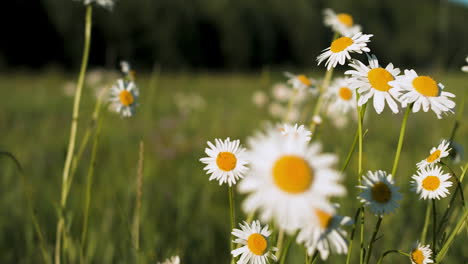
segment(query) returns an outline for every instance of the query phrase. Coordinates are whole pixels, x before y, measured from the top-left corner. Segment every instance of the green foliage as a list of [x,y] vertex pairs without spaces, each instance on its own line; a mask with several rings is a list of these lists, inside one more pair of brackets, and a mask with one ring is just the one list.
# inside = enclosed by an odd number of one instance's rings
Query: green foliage
[[[184,263],[229,263],[229,212],[227,187],[208,180],[198,159],[204,156],[205,141],[227,137],[244,139],[259,128],[259,124],[268,117],[265,109],[257,109],[251,102],[251,95],[256,89],[268,90],[273,81],[284,80],[277,74],[273,80],[262,78],[254,74],[178,74],[156,76],[139,76],[138,80],[141,90],[141,104],[135,117],[131,119],[123,119],[115,114],[105,111],[97,157],[90,210],[88,243],[86,249],[88,259],[95,263],[137,263],[154,263],[174,254],[180,254]],[[52,256],[63,165],[69,133],[72,99],[61,94],[64,82],[75,78],[54,72],[37,75],[14,74],[0,77],[1,90],[8,92],[0,107],[1,151],[10,151],[20,161],[31,190],[34,211],[44,234],[47,250]],[[375,256],[389,249],[409,250],[421,233],[426,204],[410,191],[409,182],[411,176],[416,170],[415,163],[425,157],[432,146],[448,137],[453,123],[454,114],[438,121],[433,113],[410,114],[398,175],[396,181],[404,196],[400,209],[394,214],[385,218],[382,225],[383,235],[374,245]],[[20,177],[15,164],[6,159],[0,159],[0,209],[2,213],[0,220],[0,263],[42,263],[39,241],[34,231]],[[364,170],[391,169],[402,114],[393,115],[386,111],[380,116],[369,110],[363,129],[369,129],[364,142]],[[79,166],[70,195],[69,208],[66,212],[71,240],[67,241],[67,263],[78,263],[79,257],[86,178],[91,149],[89,145]],[[143,198],[141,213],[141,251],[135,252],[131,234],[136,192],[137,166],[140,140],[145,142]],[[318,136],[328,151],[337,153],[343,161],[354,135],[355,123],[342,130],[330,129],[331,124],[325,120],[324,129],[332,132]],[[351,217],[357,208],[356,169],[355,155],[346,173],[347,196],[337,200],[341,205],[340,213]],[[173,102],[176,92],[201,94],[208,104],[203,111],[179,112]],[[88,85],[84,90],[78,142],[83,131],[89,124],[95,101],[93,88]],[[447,90],[455,93],[459,103],[466,89],[466,75],[445,75],[439,80],[446,85]],[[461,233],[450,248],[445,263],[456,263],[468,258]],[[302,263],[304,256],[304,249],[294,244],[286,263]],[[468,147],[468,125],[462,121],[456,141]],[[386,256],[384,263],[405,263],[410,261],[397,254]],[[375,223],[373,215],[367,215],[368,230],[372,230]],[[246,217],[240,213],[241,197],[237,196],[238,221]],[[332,256],[328,263],[338,263],[343,257]],[[446,207],[445,199],[438,204],[439,210]],[[365,233],[366,239],[370,238],[371,233]],[[452,228],[457,219],[451,219]]]

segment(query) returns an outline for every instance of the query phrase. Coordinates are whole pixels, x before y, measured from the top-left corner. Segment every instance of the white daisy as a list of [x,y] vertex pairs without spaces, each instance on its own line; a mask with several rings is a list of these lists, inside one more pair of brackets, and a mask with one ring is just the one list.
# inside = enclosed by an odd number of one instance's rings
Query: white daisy
[[304,243],[307,249],[308,254],[310,255],[314,254],[316,250],[318,250],[322,259],[325,260],[329,257],[330,250],[338,254],[347,254],[348,243],[346,239],[348,233],[342,229],[341,226],[346,225],[351,225],[353,221],[350,217],[336,215],[334,212],[315,209],[314,219],[311,219],[310,223],[301,229],[297,237],[297,243]]
[[288,83],[291,84],[294,89],[302,90],[306,90],[311,89],[315,82],[313,79],[301,74],[302,75],[297,75],[287,72],[283,73],[289,78]]
[[[461,70],[465,72],[468,72],[468,65],[466,65],[462,67]],[[468,64],[468,55],[465,59],[465,60]]]
[[345,194],[345,188],[337,182],[342,178],[339,172],[332,168],[338,158],[334,155],[321,153],[321,146],[317,143],[307,144],[302,137],[296,137],[292,134],[284,135],[275,127],[268,129],[265,134],[260,133],[248,140],[249,150],[248,155],[251,169],[248,174],[240,183],[239,190],[244,193],[249,193],[243,204],[243,209],[250,213],[259,210],[260,218],[266,222],[273,220],[278,224],[279,228],[283,229],[290,233],[302,226],[310,217],[311,212],[310,208],[319,208],[323,210],[331,208],[328,197]]
[[284,124],[279,128],[281,133],[282,134],[288,138],[293,138],[293,139],[297,138],[304,142],[308,142],[311,140],[311,136],[312,134],[310,130],[306,129],[304,125],[297,126],[299,125],[297,123],[293,126],[286,124]]
[[434,164],[440,162],[441,158],[443,158],[449,156],[451,148],[449,148],[450,144],[450,142],[446,140],[443,140],[437,147],[437,148],[433,147],[430,152],[430,155],[426,158],[418,163],[417,164],[418,169],[420,169],[427,166],[431,164]]
[[417,246],[413,249],[412,250],[410,254],[410,259],[412,264],[424,264],[433,263],[435,262],[431,259],[432,251],[429,246],[428,244],[424,246],[417,242]]
[[278,83],[272,86],[272,94],[275,99],[281,102],[287,102],[290,97],[292,93],[292,89],[286,85],[282,83]]
[[327,107],[327,113],[334,113],[345,114],[356,109],[355,87],[353,89],[349,78],[337,78],[332,82],[324,96],[328,102]]
[[245,149],[240,146],[240,140],[235,140],[231,141],[229,137],[223,141],[220,139],[215,139],[215,145],[208,141],[207,143],[209,147],[205,149],[205,153],[210,157],[205,157],[200,159],[201,163],[207,164],[204,168],[210,176],[209,180],[218,180],[220,185],[227,182],[229,186],[235,185],[238,180],[243,177],[247,170],[248,170],[246,166],[249,163],[245,157]]
[[231,234],[238,238],[233,241],[234,243],[244,245],[241,247],[231,251],[231,254],[235,257],[241,255],[240,259],[237,262],[237,264],[262,264],[269,263],[270,258],[271,260],[276,261],[276,256],[271,252],[276,250],[276,248],[271,247],[270,243],[268,239],[272,232],[268,229],[268,225],[262,228],[261,223],[257,220],[258,221],[253,221],[251,225],[244,221],[244,225],[240,224],[241,229],[234,229]]
[[325,60],[327,60],[325,64],[328,70],[335,68],[337,64],[344,65],[347,59],[351,59],[350,53],[355,53],[370,52],[370,50],[367,46],[367,42],[370,42],[370,38],[374,35],[368,34],[363,34],[360,32],[355,34],[351,37],[344,36],[339,38],[335,40],[331,43],[330,47],[326,48],[317,58],[318,64],[319,65]]
[[377,215],[383,216],[385,214],[393,212],[399,206],[398,201],[401,200],[402,196],[398,190],[399,188],[395,186],[391,174],[388,174],[384,171],[379,170],[374,172],[369,171],[367,176],[363,176],[363,181],[364,185],[356,187],[363,189],[358,198],[362,201],[361,202],[368,206],[371,212]]
[[179,256],[174,256],[170,258],[165,260],[164,262],[158,262],[158,264],[180,264],[180,260]]
[[332,10],[328,8],[324,10],[324,25],[331,27],[334,31],[339,33],[343,36],[349,36],[361,32],[361,26],[354,24],[353,17],[349,14],[345,13],[341,13],[337,14]]
[[110,93],[110,97],[109,101],[111,102],[111,108],[115,111],[119,113],[124,117],[129,117],[134,115],[136,111],[137,101],[138,101],[139,91],[137,87],[134,82],[121,79],[119,79],[115,85],[111,88]]
[[441,83],[438,84],[434,79],[428,76],[418,76],[414,70],[405,70],[404,74],[389,83],[392,87],[398,88],[399,92],[403,92],[399,99],[403,107],[405,107],[410,104],[414,103],[412,110],[414,113],[419,112],[422,106],[423,112],[428,112],[430,108],[437,116],[440,120],[442,113],[453,113],[453,108],[455,107],[455,103],[449,97],[453,98],[455,95],[451,93],[443,91],[444,87]]
[[121,72],[126,75],[131,71],[131,67],[129,63],[126,61],[122,61],[120,62]]
[[394,98],[398,98],[399,90],[394,88],[389,82],[395,79],[401,71],[397,68],[394,68],[393,64],[389,63],[385,68],[381,67],[375,55],[368,56],[369,65],[367,66],[357,60],[353,60],[353,62],[348,65],[355,70],[349,70],[344,73],[352,76],[350,81],[351,83],[350,87],[357,88],[360,95],[358,105],[361,106],[366,103],[369,99],[373,97],[373,107],[379,115],[383,110],[386,102],[394,114],[399,112],[398,105]]
[[452,187],[452,182],[448,180],[452,177],[447,173],[443,173],[441,166],[430,165],[423,168],[418,171],[417,174],[412,176],[413,181],[412,182],[415,191],[420,195],[420,199],[438,199],[445,198],[449,193],[448,187]]

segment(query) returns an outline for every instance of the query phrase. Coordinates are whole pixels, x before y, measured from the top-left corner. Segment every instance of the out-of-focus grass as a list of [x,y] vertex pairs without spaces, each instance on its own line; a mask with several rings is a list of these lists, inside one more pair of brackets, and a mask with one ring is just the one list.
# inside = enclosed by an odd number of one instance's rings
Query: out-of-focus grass
[[[164,74],[156,79],[148,75],[139,76],[138,81],[141,91],[141,100],[137,115],[130,119],[121,119],[118,115],[105,111],[92,192],[87,253],[94,263],[134,263],[136,254],[131,239],[131,227],[136,194],[136,182],[139,140],[144,140],[145,146],[143,201],[141,215],[141,250],[138,254],[142,263],[152,263],[174,254],[180,254],[184,263],[227,263],[229,254],[229,213],[226,187],[209,181],[198,159],[203,156],[206,141],[226,137],[245,139],[261,126],[261,122],[268,119],[267,109],[258,109],[252,103],[251,94],[258,89],[268,92],[273,82],[284,80],[280,75],[271,78],[255,74],[180,74]],[[66,151],[73,98],[64,96],[62,88],[66,81],[73,81],[74,77],[56,73],[40,74],[17,74],[0,76],[0,86],[4,96],[0,108],[0,149],[12,152],[23,165],[27,179],[33,190],[34,210],[45,236],[49,253],[53,252],[62,169]],[[374,255],[390,249],[408,250],[419,237],[422,227],[426,204],[410,191],[409,180],[415,170],[415,163],[425,157],[430,149],[443,138],[448,138],[453,124],[454,114],[438,121],[433,113],[418,113],[410,117],[396,182],[404,193],[404,200],[396,213],[383,219],[382,236],[375,244]],[[0,220],[0,263],[42,263],[38,241],[31,223],[20,177],[13,164],[5,159],[0,159],[0,209],[2,213]],[[364,170],[391,170],[402,114],[394,115],[387,112],[379,116],[369,106],[365,126],[368,131],[364,147]],[[82,223],[86,174],[90,151],[89,147],[80,164],[72,187],[67,214],[70,236],[74,239],[66,244],[71,254],[70,262],[77,262]],[[319,137],[327,151],[338,153],[342,161],[350,146],[356,125],[352,123],[342,130],[335,129],[325,120]],[[339,213],[352,216],[358,206],[356,184],[356,160],[352,159],[345,178],[348,190],[348,196],[335,200],[342,205]],[[178,93],[199,93],[206,101],[205,109],[182,114],[174,105],[174,95]],[[456,93],[458,103],[465,92],[467,76],[462,74],[447,74],[440,79],[450,91]],[[90,87],[85,87],[79,131],[80,135],[88,125],[95,101],[94,92]],[[444,263],[460,263],[468,258],[464,245],[466,234],[462,233],[456,240]],[[464,146],[468,146],[468,125],[462,121],[455,140]],[[291,249],[288,263],[299,263],[303,261],[304,249],[296,245]],[[376,218],[368,213],[366,239],[370,238]],[[385,262],[410,263],[400,256],[388,256]],[[337,263],[344,258],[332,256],[328,263]],[[446,199],[438,204],[440,210],[446,206]],[[243,196],[237,195],[238,210]],[[239,210],[237,221],[244,219]]]

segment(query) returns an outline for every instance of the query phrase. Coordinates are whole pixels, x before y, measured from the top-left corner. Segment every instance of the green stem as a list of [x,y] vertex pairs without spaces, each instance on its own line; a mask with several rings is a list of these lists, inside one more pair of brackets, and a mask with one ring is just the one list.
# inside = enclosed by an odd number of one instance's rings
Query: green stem
[[311,264],[314,264],[315,262],[318,258],[319,251],[317,250],[316,250],[310,261]]
[[347,257],[346,260],[346,264],[349,264],[350,262],[351,257],[352,253],[352,246],[353,244],[356,227],[357,220],[359,216],[361,209],[362,208],[358,208],[355,215],[351,233],[350,234],[348,249]]
[[460,232],[464,222],[468,220],[468,211],[465,211],[464,213],[455,227],[447,240],[441,248],[435,259],[435,263],[440,263],[444,258],[449,249],[451,244],[458,233]]
[[298,90],[295,88],[293,88],[293,92],[291,96],[288,101],[287,111],[285,116],[283,117],[283,121],[285,122],[289,122],[290,120],[290,115],[293,108],[294,102],[296,97],[298,93]]
[[[230,213],[230,217],[231,233],[234,228],[235,226],[235,211],[234,196],[233,191],[231,186],[228,187],[229,199]],[[230,239],[230,247],[231,251],[234,250],[234,241],[233,243],[231,236]],[[231,262],[232,264],[235,262],[234,258],[235,257],[231,255]]]
[[399,253],[399,254],[407,257],[411,257],[410,256],[408,253],[398,250],[389,250],[385,252],[384,252],[380,258],[379,259],[377,263],[377,264],[381,264],[385,256],[386,257],[388,254],[393,253]]
[[90,163],[88,171],[86,186],[85,200],[83,218],[83,228],[81,238],[81,242],[82,256],[84,256],[84,245],[86,244],[86,240],[88,228],[89,212],[90,203],[91,199],[91,191],[94,173],[96,165],[96,159],[97,151],[102,124],[102,117],[98,124],[97,129],[94,136]]
[[340,172],[343,173],[346,169],[349,164],[353,154],[354,154],[355,149],[359,138],[359,132],[357,128],[355,134],[355,135],[351,146],[349,151],[345,160],[345,162],[342,167]]
[[282,255],[281,257],[282,251],[281,253],[282,249],[282,246],[284,238],[284,230],[282,229],[280,229],[278,236],[277,243],[276,247],[278,251],[277,252],[276,257],[277,259],[281,259]]
[[314,110],[311,118],[310,129],[312,133],[313,138],[316,133],[317,124],[318,123],[314,122],[314,117],[319,115],[320,110],[323,102],[323,96],[328,87],[332,77],[334,68],[332,68],[326,72],[324,79],[321,86],[320,87],[320,93],[314,108]]
[[366,253],[366,259],[365,263],[368,264],[370,259],[374,243],[380,227],[381,223],[384,217],[380,216],[379,217],[375,227],[374,232],[369,243],[368,249]]
[[401,127],[400,132],[397,149],[395,156],[392,170],[391,174],[395,179],[395,174],[396,174],[399,162],[401,152],[403,144],[406,127],[407,121],[412,108],[413,104],[412,104],[408,106],[406,110],[403,118]]
[[137,255],[137,263],[139,263],[138,259],[140,247],[140,224],[142,199],[143,181],[143,177],[144,155],[144,144],[141,139],[139,147],[139,155],[137,175],[136,184],[136,200],[134,216],[133,229],[133,235],[134,245]]
[[61,246],[61,236],[64,226],[64,221],[63,211],[66,205],[67,197],[67,189],[70,172],[70,169],[74,153],[78,123],[80,102],[88,61],[91,39],[92,17],[92,5],[87,5],[86,8],[85,24],[84,43],[84,48],[81,66],[74,98],[74,103],[70,136],[66,158],[62,178],[62,187],[60,204],[61,208],[61,212],[59,215],[59,220],[57,224],[55,255],[55,264],[60,264]]
[[427,232],[429,224],[431,212],[431,204],[429,203],[428,202],[427,206],[425,218],[424,224],[420,240],[422,244],[424,244],[426,240]]
[[436,208],[436,204],[435,199],[432,199],[432,206],[433,224],[433,236],[432,245],[433,255],[435,256],[437,252],[436,249],[437,244],[436,243],[436,236],[437,238],[436,230],[437,222],[436,215],[437,215]]
[[[295,236],[296,238],[295,234],[294,236],[289,236],[289,237],[284,248],[283,247],[283,252],[281,254],[280,264],[284,264],[286,260],[288,252],[293,240],[295,240]],[[307,255],[307,252],[306,253]]]
[[364,263],[365,252],[364,241],[364,235],[365,213],[364,208],[365,207],[361,206],[361,211],[360,230],[360,264]]

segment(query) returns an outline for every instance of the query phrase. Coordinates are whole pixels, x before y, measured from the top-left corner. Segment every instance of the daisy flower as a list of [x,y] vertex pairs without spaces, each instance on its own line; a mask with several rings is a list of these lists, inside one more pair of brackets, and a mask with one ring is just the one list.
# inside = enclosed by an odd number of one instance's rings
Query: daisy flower
[[328,70],[335,68],[337,64],[343,65],[347,59],[351,59],[350,53],[355,53],[370,52],[370,50],[367,46],[367,42],[370,42],[370,38],[374,35],[368,34],[362,34],[362,31],[349,37],[345,36],[339,38],[335,40],[331,43],[330,47],[326,48],[317,58],[318,64],[319,66],[323,61],[327,60],[325,64]]
[[347,252],[348,243],[346,239],[348,233],[342,229],[341,226],[346,225],[351,225],[353,221],[350,217],[336,215],[333,211],[326,211],[319,209],[315,209],[314,214],[315,219],[311,220],[309,224],[302,228],[298,234],[297,239],[297,243],[304,243],[307,249],[307,254],[312,255],[318,250],[323,261],[327,259],[331,251],[332,251],[338,254],[346,254]]
[[[468,72],[468,65],[466,65],[462,67],[461,70],[464,72]],[[465,60],[468,64],[468,55],[465,59]]]
[[349,78],[337,78],[332,82],[324,96],[328,100],[327,111],[329,113],[335,113],[343,114],[347,113],[356,109],[356,103],[355,88],[350,87],[352,86]]
[[443,172],[440,166],[430,165],[423,168],[418,171],[417,174],[412,176],[413,181],[412,182],[415,191],[420,195],[420,199],[440,199],[445,197],[449,194],[448,187],[452,187],[452,182],[448,180],[452,177],[447,173]]
[[272,94],[275,99],[281,102],[286,102],[290,97],[292,93],[292,92],[291,88],[286,85],[282,83],[278,83],[272,86]]
[[404,92],[399,99],[403,107],[405,107],[409,104],[414,103],[412,110],[414,113],[419,112],[422,106],[423,112],[428,112],[430,108],[437,116],[440,120],[442,113],[453,113],[453,108],[455,107],[455,103],[450,99],[456,96],[451,93],[443,91],[444,87],[441,83],[437,83],[434,79],[428,76],[418,76],[414,70],[405,70],[403,75],[400,76],[393,81],[389,82],[391,86],[398,88],[400,92]]
[[243,204],[244,211],[250,213],[258,210],[261,220],[265,222],[275,221],[280,228],[290,233],[303,226],[312,213],[310,208],[319,208],[323,210],[331,208],[328,198],[332,196],[345,195],[345,189],[339,182],[342,177],[340,173],[331,167],[337,162],[337,156],[330,154],[323,154],[319,143],[306,144],[303,137],[297,137],[290,133],[284,135],[275,127],[270,127],[265,134],[261,133],[248,140],[249,148],[248,155],[251,169],[248,174],[240,183],[239,188],[240,192],[249,194]]
[[311,86],[316,82],[311,78],[307,77],[304,75],[297,75],[287,72],[283,73],[289,78],[288,83],[291,84],[294,89],[302,90],[306,90],[313,87]]
[[432,259],[431,260],[432,251],[429,246],[429,245],[424,246],[419,243],[417,243],[417,247],[416,247],[411,251],[410,255],[410,259],[412,264],[423,264],[434,263]]
[[398,98],[398,89],[395,89],[389,82],[395,79],[401,71],[399,69],[394,67],[392,63],[389,63],[385,68],[381,67],[375,55],[368,56],[369,65],[367,66],[357,60],[353,60],[353,62],[348,65],[355,70],[349,70],[344,73],[352,76],[350,82],[352,88],[357,88],[360,95],[358,105],[361,106],[366,103],[369,99],[373,97],[373,107],[379,115],[383,110],[386,102],[394,114],[399,112],[398,106],[394,98]]
[[395,186],[391,174],[387,174],[386,172],[380,170],[375,172],[368,171],[367,176],[363,176],[364,185],[356,187],[363,189],[358,198],[362,201],[361,202],[368,206],[371,212],[377,215],[383,216],[385,214],[393,212],[399,205],[397,201],[401,200],[402,196],[398,190],[399,188]]
[[229,186],[234,185],[246,173],[248,161],[245,157],[245,149],[240,146],[240,140],[235,140],[231,141],[229,137],[223,141],[220,139],[215,139],[215,145],[208,141],[207,143],[209,147],[205,149],[205,153],[210,157],[201,158],[200,161],[206,165],[204,169],[209,174],[211,174],[209,180],[218,180],[220,185],[227,182]]
[[161,263],[162,262],[158,262],[158,264],[180,264],[180,260],[179,256],[174,256],[170,258],[165,260],[165,261]]
[[134,82],[121,79],[119,79],[115,85],[111,88],[110,93],[110,97],[109,101],[111,102],[111,108],[115,111],[119,113],[124,117],[130,117],[134,115],[136,111],[137,102],[139,94],[139,91],[137,87]]
[[449,148],[450,144],[450,142],[446,140],[443,140],[437,147],[433,147],[430,152],[430,155],[426,158],[418,163],[417,164],[418,169],[424,168],[425,167],[431,164],[434,164],[440,162],[441,158],[443,158],[449,156],[451,148]]
[[361,26],[359,25],[354,24],[354,22],[353,18],[350,14],[344,13],[340,13],[336,14],[333,10],[327,8],[327,9],[324,10],[324,24],[327,26],[331,27],[334,31],[339,33],[344,36],[354,35],[355,34],[360,32],[361,30]]
[[236,249],[231,251],[231,254],[235,257],[241,255],[240,259],[237,262],[237,264],[262,264],[269,263],[270,258],[271,260],[276,261],[276,256],[271,252],[276,250],[276,248],[272,248],[268,239],[272,232],[268,229],[268,225],[262,228],[261,223],[257,220],[258,221],[253,221],[251,225],[244,221],[244,225],[240,224],[241,229],[233,229],[232,234],[237,238],[232,242],[243,245],[242,247]]
[[281,134],[288,138],[296,138],[304,142],[310,142],[312,133],[303,125],[298,126],[298,123],[293,126],[286,124],[283,125],[279,127]]

